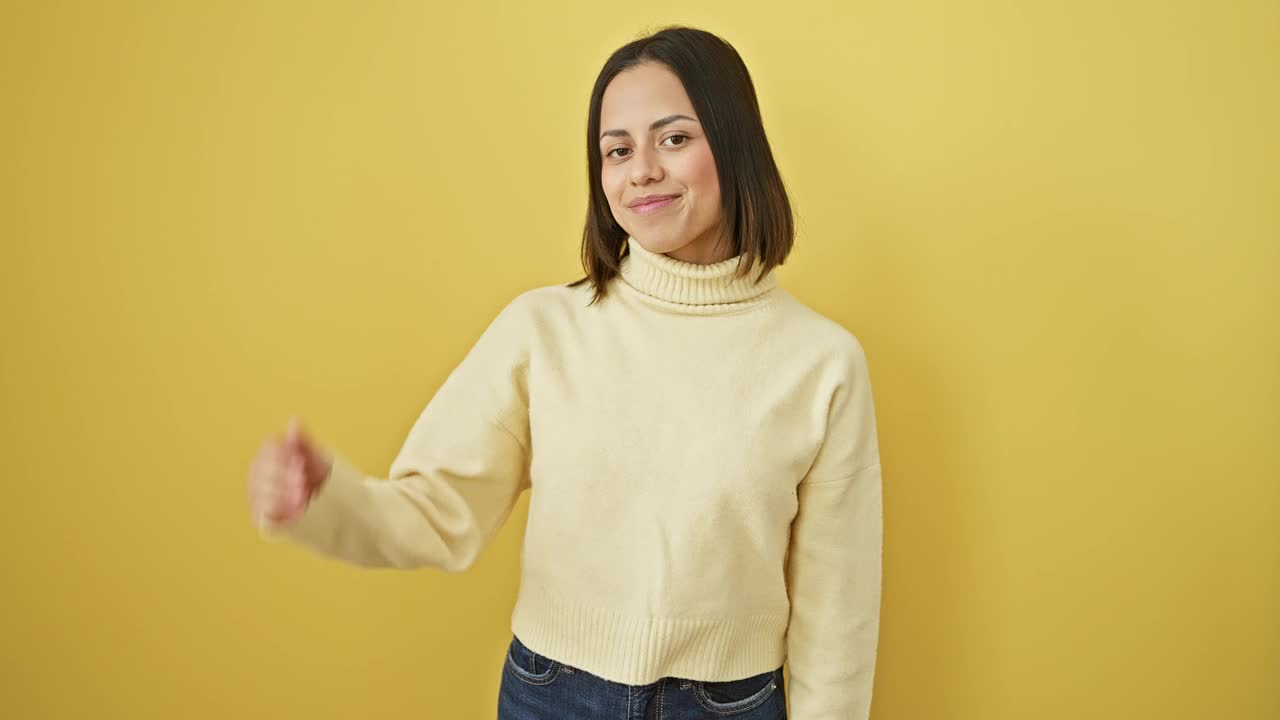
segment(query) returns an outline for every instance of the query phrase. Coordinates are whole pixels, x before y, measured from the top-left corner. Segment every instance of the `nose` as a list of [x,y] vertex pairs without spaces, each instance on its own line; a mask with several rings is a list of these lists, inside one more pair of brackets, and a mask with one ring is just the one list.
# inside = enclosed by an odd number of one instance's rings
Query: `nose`
[[649,149],[636,149],[632,155],[630,164],[631,176],[631,181],[636,184],[641,185],[654,181],[661,180],[664,172],[657,152]]

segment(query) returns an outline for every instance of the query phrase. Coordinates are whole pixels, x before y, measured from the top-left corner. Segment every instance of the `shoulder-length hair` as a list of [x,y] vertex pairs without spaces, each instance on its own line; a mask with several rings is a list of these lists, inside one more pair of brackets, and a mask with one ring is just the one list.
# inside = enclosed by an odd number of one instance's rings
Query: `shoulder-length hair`
[[680,79],[709,142],[718,174],[724,227],[740,257],[736,277],[743,278],[759,260],[760,270],[756,282],[788,257],[794,241],[794,223],[791,204],[765,133],[754,86],[747,68],[737,51],[727,42],[710,32],[682,25],[672,25],[620,47],[608,58],[594,85],[590,101],[586,133],[589,197],[580,255],[585,276],[567,285],[573,288],[589,281],[594,287],[593,304],[606,296],[609,281],[619,274],[620,259],[628,254],[627,231],[616,223],[601,184],[602,157],[598,142],[602,101],[606,87],[618,73],[645,62],[663,62]]

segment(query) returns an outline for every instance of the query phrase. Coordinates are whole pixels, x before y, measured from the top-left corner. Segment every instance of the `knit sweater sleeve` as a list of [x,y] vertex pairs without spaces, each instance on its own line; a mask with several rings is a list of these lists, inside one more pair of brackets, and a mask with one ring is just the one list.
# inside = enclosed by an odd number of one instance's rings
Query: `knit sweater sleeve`
[[431,567],[457,573],[470,567],[504,523],[521,492],[529,487],[530,443],[527,382],[529,322],[520,297],[501,310],[419,414],[391,465],[388,478],[369,476],[344,455],[333,451],[331,471],[300,519],[284,527],[261,527],[260,534],[268,540],[288,539],[319,554],[364,567],[405,568]]
[[797,486],[799,508],[792,524],[787,564],[787,580],[791,611],[786,641],[790,680],[789,691],[790,715],[795,720],[865,720],[869,718],[878,640],[881,587],[882,534],[883,521],[881,471],[874,408],[865,356],[856,341],[839,371],[840,378],[829,397],[825,438],[811,469]]

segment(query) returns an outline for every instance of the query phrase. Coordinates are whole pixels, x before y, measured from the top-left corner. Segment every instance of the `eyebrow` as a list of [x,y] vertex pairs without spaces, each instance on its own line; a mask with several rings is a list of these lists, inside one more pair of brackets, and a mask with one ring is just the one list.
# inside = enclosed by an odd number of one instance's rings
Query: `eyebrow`
[[[696,119],[682,114],[673,114],[657,120],[650,124],[648,130],[651,132],[678,120],[688,120],[696,122]],[[630,136],[629,132],[623,129],[612,129],[604,131],[599,138],[603,139],[608,136]]]

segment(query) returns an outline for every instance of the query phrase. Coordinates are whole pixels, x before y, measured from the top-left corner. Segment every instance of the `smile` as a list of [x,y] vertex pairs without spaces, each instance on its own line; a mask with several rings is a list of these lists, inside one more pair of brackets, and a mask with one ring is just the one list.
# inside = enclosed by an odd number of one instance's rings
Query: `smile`
[[634,212],[638,214],[645,215],[656,213],[673,204],[680,196],[674,197],[640,205],[629,208]]

